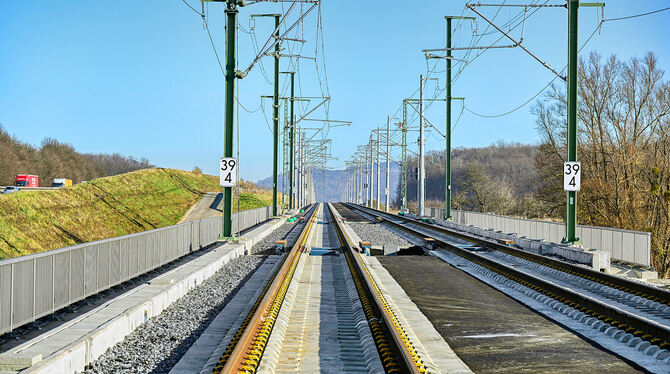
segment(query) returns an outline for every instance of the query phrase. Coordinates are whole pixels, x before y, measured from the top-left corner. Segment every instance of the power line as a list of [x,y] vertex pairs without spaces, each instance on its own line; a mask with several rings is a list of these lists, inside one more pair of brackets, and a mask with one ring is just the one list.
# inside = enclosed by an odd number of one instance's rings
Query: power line
[[[249,33],[252,41],[252,47],[254,51],[255,54],[258,54],[259,50],[257,40],[255,36],[255,32],[251,33]],[[268,84],[272,84],[265,70],[264,65],[262,60],[259,61],[260,69],[264,78]]]
[[[478,54],[471,60],[462,63],[462,66],[458,66],[458,62],[452,69],[459,67],[455,77],[452,82],[456,81],[465,67],[486,51],[486,49]],[[469,44],[469,46],[474,46],[483,38],[490,26],[487,24],[483,34],[473,35]],[[432,69],[428,70],[425,78],[429,78],[435,72],[438,62],[435,62]],[[412,119],[408,121],[408,125],[414,123],[419,117],[412,115]],[[433,99],[440,95],[445,91],[446,87],[434,94]],[[402,108],[402,104],[401,103],[392,116],[395,117]],[[502,7],[501,5],[494,15],[493,20],[497,17]],[[425,109],[428,110],[434,102],[433,100],[427,104]],[[535,9],[525,18],[529,18],[539,9]],[[473,50],[469,50],[463,57],[465,60]],[[410,97],[414,96],[418,92],[418,88],[413,91]],[[519,21],[512,29],[513,30],[523,22]],[[461,19],[456,23],[456,28],[460,27]],[[467,8],[468,7],[464,7],[461,13],[461,17]],[[501,36],[496,42],[502,39],[505,36]],[[544,4],[545,4],[550,0],[545,0]],[[511,19],[508,24],[512,22]],[[534,2],[539,0],[533,0]]]
[[[535,95],[518,106],[506,112],[500,114],[492,115],[486,115],[475,112],[465,106],[464,107],[467,111],[474,115],[485,118],[496,118],[505,116],[514,112],[520,109],[529,103],[536,98],[554,82],[559,76],[555,76],[554,78],[550,80],[548,84],[545,86],[538,92]],[[578,50],[579,53],[588,43],[600,28],[605,21],[606,20],[602,20],[596,27],[591,34]],[[560,72],[561,73],[567,68],[567,64]]]
[[[471,63],[482,55],[490,49],[486,48],[470,60],[464,63],[459,69],[456,73],[452,81],[454,83],[456,82],[465,68]],[[532,10],[525,18],[526,20],[533,16],[536,12],[541,9],[538,7]],[[510,28],[510,32],[523,24],[523,20],[517,22],[517,24]],[[490,45],[494,45],[506,36],[502,35],[495,41]],[[549,0],[545,0],[541,5],[546,5]],[[470,52],[469,50],[463,58],[467,58],[467,57]]]
[[182,0],[183,3],[192,10],[200,16],[201,14],[202,13],[198,11],[193,7],[185,0]]
[[[532,97],[520,105],[506,112],[500,114],[492,115],[486,115],[477,113],[473,111],[466,106],[462,107],[467,111],[476,116],[486,118],[496,118],[505,116],[514,112],[520,109],[529,103],[537,97],[555,81],[559,76],[555,76],[554,78],[550,80],[548,84],[544,87]],[[564,69],[560,71],[562,72],[564,70]]]
[[249,113],[253,113],[257,112],[261,109],[262,105],[262,101],[261,99],[261,104],[260,102],[259,107],[254,110],[253,111],[246,108],[239,100],[237,96],[235,98],[238,103],[242,108],[244,110]]
[[[203,21],[212,47],[219,67],[222,74],[225,76],[225,72],[224,70],[214,42],[210,31],[208,26],[208,22],[204,16],[204,14],[198,13],[199,15],[203,15]],[[240,99],[235,95],[235,99],[241,108],[247,112],[252,113],[258,112],[261,108],[261,104],[260,106],[254,110],[250,110],[243,105],[239,100]],[[184,0],[182,0],[185,4],[189,6],[189,8],[194,9]]]
[[208,26],[208,22],[206,20],[204,16],[203,17],[203,21],[212,47],[221,72],[225,77],[225,72],[220,59],[216,48],[211,34]]
[[657,13],[665,11],[670,10],[670,7],[665,7],[667,8],[664,8],[648,12],[635,15],[628,16],[622,17],[605,19],[604,22],[613,21],[623,20],[640,17]]

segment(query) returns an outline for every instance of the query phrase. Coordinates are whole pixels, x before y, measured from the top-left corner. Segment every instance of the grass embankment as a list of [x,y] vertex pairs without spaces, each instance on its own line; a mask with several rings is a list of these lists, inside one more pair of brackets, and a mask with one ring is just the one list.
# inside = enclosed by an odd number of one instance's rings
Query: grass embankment
[[240,181],[238,187],[240,190],[239,196],[234,193],[233,206],[233,212],[238,212],[238,201],[239,203],[239,211],[242,211],[272,205],[272,190],[259,188],[251,182],[244,181]]
[[[35,253],[81,243],[134,233],[175,224],[190,207],[199,200],[203,193],[222,190],[217,177],[170,169],[147,169],[115,176],[96,179],[87,183],[52,191],[24,191],[0,196],[0,259]],[[255,199],[242,196],[242,202]],[[255,204],[243,203],[239,209]]]

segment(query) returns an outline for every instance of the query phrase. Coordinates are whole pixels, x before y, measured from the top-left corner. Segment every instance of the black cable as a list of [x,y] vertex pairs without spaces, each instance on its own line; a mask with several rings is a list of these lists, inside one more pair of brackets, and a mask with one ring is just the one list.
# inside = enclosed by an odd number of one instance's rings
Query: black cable
[[[464,106],[464,109],[472,114],[480,117],[489,118],[496,118],[504,116],[512,113],[520,109],[529,103],[537,97],[553,83],[559,76],[555,76],[554,78],[550,80],[548,84],[544,87],[532,97],[520,105],[506,112],[500,114],[492,115],[485,115],[477,113]],[[602,24],[606,20],[602,20],[598,25],[578,50],[579,53],[588,43],[593,37]],[[562,73],[567,67],[566,65],[560,72]]]
[[605,19],[604,22],[613,21],[624,20],[639,17],[653,14],[665,11],[670,10],[670,7],[665,7],[667,8],[664,8],[648,12],[640,14],[629,16],[615,18]]
[[200,16],[201,16],[201,12],[197,11],[196,9],[189,4],[188,3],[186,0],[182,0],[183,3],[192,10]]

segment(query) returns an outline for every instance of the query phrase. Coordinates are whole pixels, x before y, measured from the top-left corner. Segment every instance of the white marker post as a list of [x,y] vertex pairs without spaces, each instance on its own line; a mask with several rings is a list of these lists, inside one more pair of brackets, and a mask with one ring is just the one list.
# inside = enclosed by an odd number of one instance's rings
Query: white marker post
[[581,173],[581,167],[580,162],[564,162],[564,191],[580,191]]
[[235,158],[224,158],[226,157],[220,159],[220,185],[224,187],[236,187],[237,163]]

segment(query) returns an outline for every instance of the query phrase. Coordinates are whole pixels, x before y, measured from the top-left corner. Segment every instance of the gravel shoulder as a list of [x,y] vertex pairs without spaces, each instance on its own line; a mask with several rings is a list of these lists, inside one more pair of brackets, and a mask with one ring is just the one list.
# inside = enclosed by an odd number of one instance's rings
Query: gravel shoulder
[[179,360],[205,329],[243,285],[245,281],[262,263],[265,257],[257,256],[244,256],[230,261],[214,275],[173,304],[160,314],[140,326],[122,341],[108,350],[85,370],[85,373],[127,373],[168,372]]
[[348,222],[349,225],[362,240],[368,241],[373,245],[386,245],[409,246],[414,246],[410,242],[391,231],[381,224],[375,223]]

